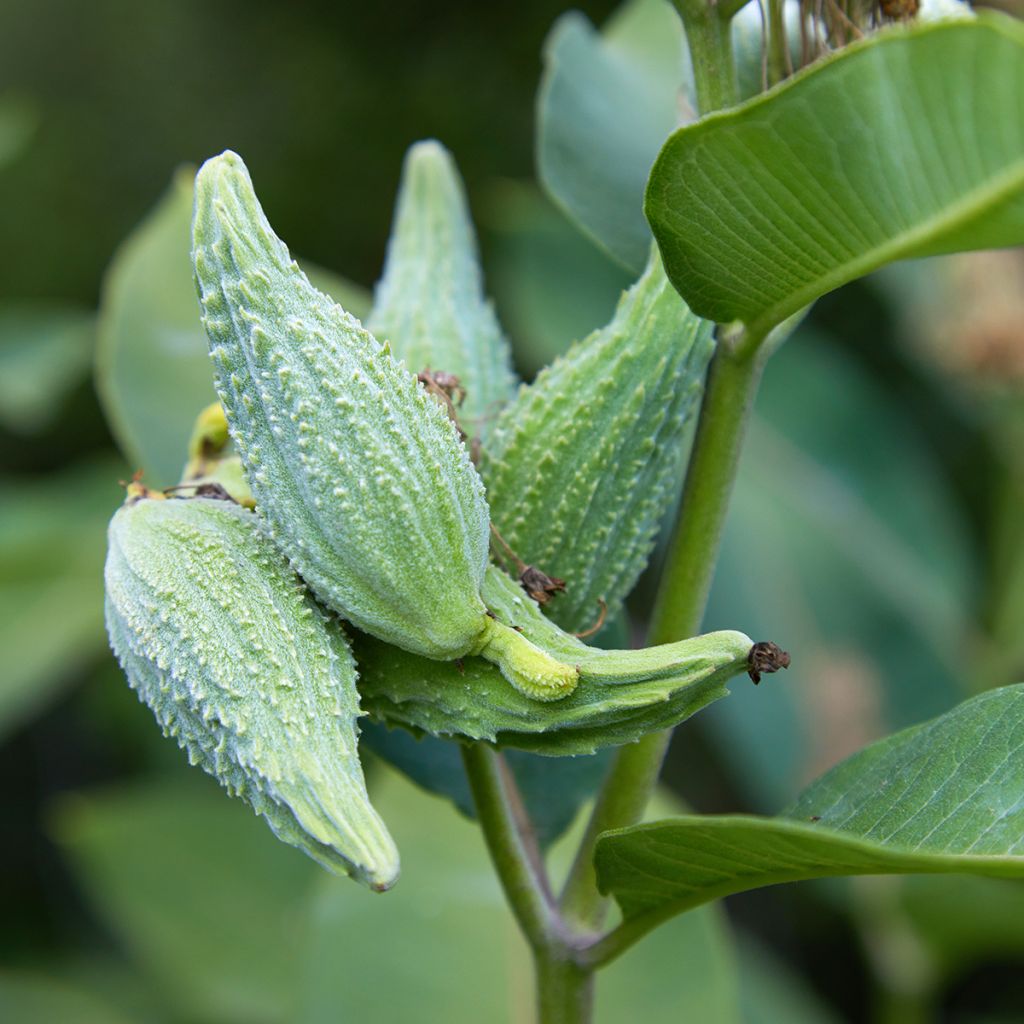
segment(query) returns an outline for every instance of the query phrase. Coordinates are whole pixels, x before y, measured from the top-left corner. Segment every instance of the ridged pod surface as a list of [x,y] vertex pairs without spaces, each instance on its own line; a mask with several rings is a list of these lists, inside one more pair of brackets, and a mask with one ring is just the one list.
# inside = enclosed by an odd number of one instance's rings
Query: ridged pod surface
[[281,839],[300,848],[330,870],[350,874],[379,891],[390,887],[398,877],[399,864],[394,842],[368,799],[357,749],[358,699],[355,664],[340,624],[329,622],[276,548],[260,531],[254,514],[226,500],[131,497],[111,520],[105,573],[107,625],[111,644],[133,688],[152,710],[165,733],[186,749],[190,760],[218,779],[233,794],[245,798]]
[[461,655],[480,632],[485,611],[479,592],[488,550],[488,512],[481,483],[445,412],[355,319],[311,285],[267,223],[241,159],[230,153],[206,162],[197,179],[194,230],[194,262],[219,392],[260,513],[270,525],[272,536],[316,594],[362,629],[424,655],[443,658]]
[[360,667],[360,690],[364,709],[376,719],[417,732],[471,740],[483,740],[551,756],[578,755],[640,739],[645,733],[674,726],[727,693],[726,682],[747,669],[752,640],[740,632],[722,631],[643,650],[610,651],[588,646],[551,623],[515,582],[493,565],[488,571],[483,592],[489,606],[522,631],[530,641],[560,659],[579,665],[580,681],[573,694],[556,703],[540,704],[513,691],[495,668],[479,658],[466,659],[460,666],[423,659],[363,635],[353,635],[353,645]]
[[377,286],[373,308],[366,326],[377,338],[389,340],[393,350],[414,374],[429,368],[457,375],[466,394],[459,410],[459,422],[469,435],[484,437],[503,406],[514,396],[514,380],[509,349],[490,303],[485,300],[476,242],[463,187],[452,157],[440,143],[430,140],[413,145],[406,156],[383,277]]
[[712,324],[693,315],[666,278],[655,250],[642,277],[621,299],[611,322],[586,338],[520,390],[514,402],[505,408],[485,448],[481,467],[495,525],[518,558],[566,581],[566,592],[557,595],[544,607],[547,615],[566,629],[580,631],[594,623],[602,599],[614,616],[646,565],[661,521],[680,486],[685,467],[684,436],[688,420],[701,394],[703,377],[713,349]]
[[496,662],[513,684],[541,699],[558,699],[575,686],[576,669],[553,661],[488,614],[479,592],[488,558],[489,518],[482,484],[450,419],[437,401],[350,314],[312,287],[266,221],[242,159],[229,152],[205,162],[197,178],[193,231],[195,271],[218,391],[258,509],[275,541],[320,600],[366,632],[409,651],[442,660],[478,653]]

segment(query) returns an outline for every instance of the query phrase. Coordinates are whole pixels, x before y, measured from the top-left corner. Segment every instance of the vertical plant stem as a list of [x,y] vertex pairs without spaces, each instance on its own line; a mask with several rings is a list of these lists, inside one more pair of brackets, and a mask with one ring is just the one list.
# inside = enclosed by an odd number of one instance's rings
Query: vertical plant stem
[[537,982],[538,1016],[539,1024],[585,1024],[592,1018],[594,986],[594,974],[590,971],[583,971],[573,961],[546,956],[535,956]]
[[549,948],[557,933],[555,913],[551,904],[541,862],[534,855],[519,829],[514,806],[509,797],[501,755],[483,744],[475,743],[462,747],[463,761],[479,820],[490,855],[507,900],[525,936],[538,957]]
[[674,0],[683,22],[692,63],[698,108],[702,114],[732,106],[737,102],[737,87],[735,65],[733,58],[730,26],[734,5],[721,5],[703,0]]
[[[708,382],[687,473],[679,515],[662,576],[649,636],[651,644],[667,643],[698,632],[717,559],[724,522],[749,417],[766,358],[760,344],[763,339],[741,336],[721,338],[709,371]],[[603,918],[604,903],[596,888],[593,861],[594,844],[601,832],[635,823],[641,816],[657,779],[672,733],[668,731],[648,735],[639,742],[620,749],[599,794],[584,837],[562,893],[561,908],[568,918],[594,928]]]

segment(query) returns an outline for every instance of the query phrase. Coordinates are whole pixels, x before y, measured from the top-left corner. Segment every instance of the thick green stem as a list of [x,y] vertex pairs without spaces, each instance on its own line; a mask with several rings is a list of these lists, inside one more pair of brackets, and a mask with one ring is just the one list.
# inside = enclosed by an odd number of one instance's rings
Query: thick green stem
[[541,860],[528,835],[524,834],[516,809],[514,797],[510,796],[507,772],[501,754],[480,743],[462,747],[463,761],[479,820],[490,855],[507,900],[525,936],[539,958],[551,945],[559,931]]
[[735,5],[720,5],[702,0],[674,0],[683,22],[690,53],[696,89],[698,109],[703,114],[733,106],[737,101],[738,94],[735,67],[733,58],[730,25]]
[[722,530],[750,414],[765,361],[761,349],[741,337],[737,339],[722,338],[709,371],[707,389],[687,473],[679,515],[668,552],[650,628],[649,642],[656,645],[687,637],[699,630],[717,559]]
[[[678,520],[663,572],[649,637],[650,644],[666,643],[692,635],[699,630],[718,554],[722,530],[750,414],[766,357],[760,345],[763,339],[741,335],[722,338],[713,360],[687,473]],[[649,735],[619,751],[599,795],[561,898],[562,911],[573,921],[591,928],[601,924],[605,904],[596,889],[593,862],[594,845],[601,832],[635,823],[642,814],[658,776],[671,735],[669,731]]]
[[539,1024],[587,1024],[591,1019],[593,1007],[594,977],[592,971],[584,971],[571,961],[541,954],[535,956]]

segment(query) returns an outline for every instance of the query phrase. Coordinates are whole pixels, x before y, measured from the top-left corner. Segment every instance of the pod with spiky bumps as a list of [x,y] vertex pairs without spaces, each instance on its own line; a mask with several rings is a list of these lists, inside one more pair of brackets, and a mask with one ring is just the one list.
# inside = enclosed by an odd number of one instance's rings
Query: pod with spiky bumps
[[340,624],[328,621],[274,545],[260,532],[254,514],[228,500],[161,498],[133,484],[128,500],[111,520],[105,576],[107,625],[111,644],[131,683],[166,732],[188,751],[189,758],[251,804],[281,839],[295,845],[332,871],[348,873],[377,890],[388,889],[398,877],[398,855],[390,835],[368,799],[358,754],[356,721],[359,711],[355,664]]
[[556,699],[572,691],[579,677],[575,667],[558,662],[491,615],[479,593],[488,557],[489,515],[482,485],[451,420],[404,366],[346,311],[312,287],[266,221],[241,158],[229,152],[205,162],[197,178],[193,231],[195,272],[219,394],[258,509],[275,541],[320,600],[366,632],[410,651],[443,661],[477,653],[497,663],[511,684],[539,699]]
[[475,238],[462,184],[452,157],[440,143],[430,140],[414,144],[406,155],[384,273],[376,289],[374,305],[365,325],[378,339],[385,340],[413,372],[442,371],[459,379],[458,420],[469,436],[485,438],[496,416],[513,395],[514,381],[509,351],[491,304],[485,300]]
[[697,404],[713,347],[711,323],[693,315],[669,282],[654,248],[644,274],[621,299],[612,320],[570,350],[521,390],[496,423],[480,464],[494,522],[509,549],[524,563],[534,564],[566,585],[544,608],[547,615],[568,630],[583,630],[597,618],[601,600],[611,616],[617,612],[645,566],[661,522],[680,486],[685,468],[685,433],[689,417]]

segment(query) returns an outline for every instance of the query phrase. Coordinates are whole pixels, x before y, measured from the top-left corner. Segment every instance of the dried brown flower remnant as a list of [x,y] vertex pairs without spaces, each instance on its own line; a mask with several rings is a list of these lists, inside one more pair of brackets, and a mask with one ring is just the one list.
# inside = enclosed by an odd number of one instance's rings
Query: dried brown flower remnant
[[554,594],[565,591],[567,582],[561,578],[549,576],[537,567],[530,565],[525,565],[522,569],[519,576],[519,582],[533,600],[542,605],[547,603]]
[[760,682],[762,674],[770,674],[784,668],[788,668],[791,662],[790,655],[773,642],[757,642],[752,647],[748,655],[748,674],[755,686]]

